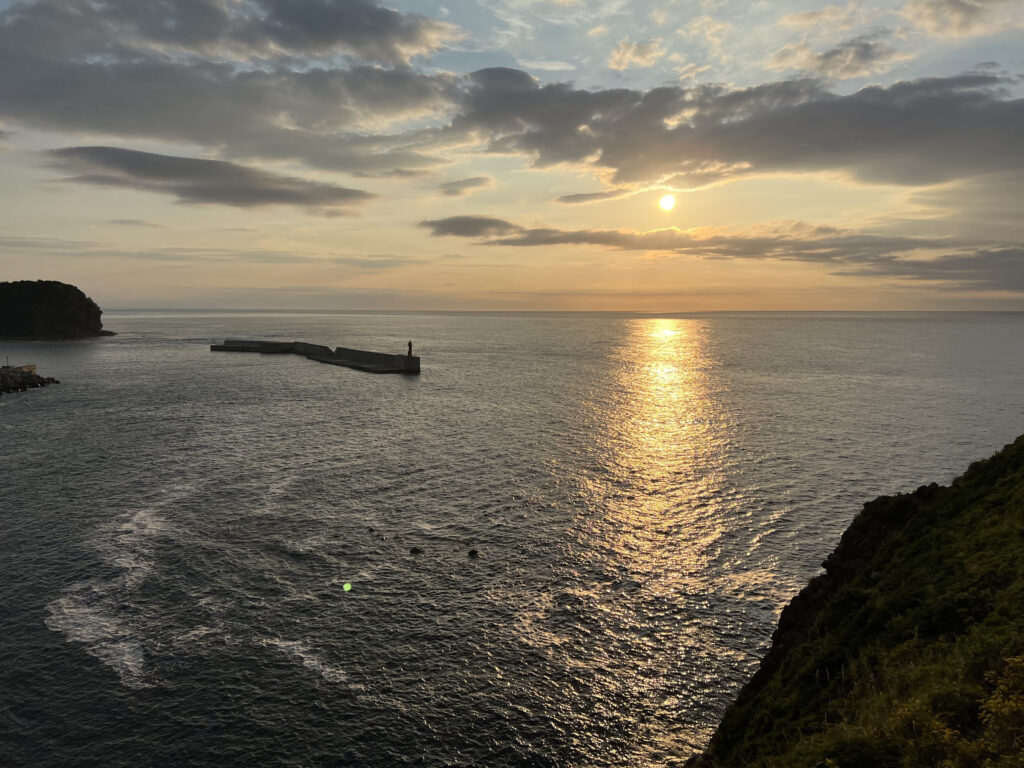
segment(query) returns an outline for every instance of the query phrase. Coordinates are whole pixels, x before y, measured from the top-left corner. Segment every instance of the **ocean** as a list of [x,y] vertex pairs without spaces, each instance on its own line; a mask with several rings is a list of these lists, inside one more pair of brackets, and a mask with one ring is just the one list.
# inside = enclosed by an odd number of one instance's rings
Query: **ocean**
[[[103,318],[116,337],[70,342],[0,342],[0,360],[33,364],[62,384],[0,398],[0,672],[0,764],[7,766],[565,766],[677,766],[705,743],[723,709],[756,667],[782,607],[816,572],[864,501],[953,477],[1024,432],[1024,313],[755,313],[652,316],[613,314],[152,312],[110,311]],[[292,340],[403,353],[410,338],[423,366],[417,377],[372,375],[294,357],[209,352],[209,344],[229,337]]]

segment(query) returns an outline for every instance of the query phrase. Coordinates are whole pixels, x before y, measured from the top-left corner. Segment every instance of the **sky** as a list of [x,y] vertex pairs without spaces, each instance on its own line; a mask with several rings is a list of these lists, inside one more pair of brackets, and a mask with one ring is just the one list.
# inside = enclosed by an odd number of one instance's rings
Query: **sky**
[[775,0],[0,0],[0,280],[55,279],[78,285],[104,308],[727,311],[731,310],[1024,310],[1024,0],[867,0],[836,4]]

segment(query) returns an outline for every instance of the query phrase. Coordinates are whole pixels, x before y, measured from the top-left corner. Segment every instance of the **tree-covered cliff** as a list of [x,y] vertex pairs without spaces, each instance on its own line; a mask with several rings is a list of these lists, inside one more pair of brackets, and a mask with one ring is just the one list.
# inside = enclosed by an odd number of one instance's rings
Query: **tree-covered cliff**
[[825,563],[826,573],[813,580],[783,611],[769,654],[722,720],[706,756],[691,762],[697,766],[806,768],[1007,768],[1024,766],[1024,436],[988,460],[974,464],[948,488],[926,486],[911,494],[880,498],[865,505]]
[[101,311],[98,305],[75,286],[59,281],[31,281],[0,282],[0,337],[26,339],[61,339],[80,338],[110,334],[102,330]]

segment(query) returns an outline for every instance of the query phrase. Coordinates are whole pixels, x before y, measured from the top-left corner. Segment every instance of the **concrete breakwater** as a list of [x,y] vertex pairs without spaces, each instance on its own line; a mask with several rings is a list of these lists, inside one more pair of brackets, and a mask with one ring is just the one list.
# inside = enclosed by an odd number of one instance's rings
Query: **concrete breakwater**
[[250,352],[265,354],[297,354],[318,362],[341,366],[374,373],[393,373],[416,374],[420,373],[420,360],[419,356],[390,354],[340,347],[333,349],[327,346],[310,344],[303,342],[288,342],[226,339],[223,344],[214,344],[210,346],[211,351]]

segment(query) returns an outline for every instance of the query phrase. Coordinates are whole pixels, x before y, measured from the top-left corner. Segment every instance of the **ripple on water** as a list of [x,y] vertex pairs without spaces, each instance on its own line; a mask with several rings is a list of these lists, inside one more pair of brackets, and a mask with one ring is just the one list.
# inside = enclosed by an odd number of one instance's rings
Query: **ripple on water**
[[[675,765],[705,740],[721,709],[754,667],[782,603],[812,575],[862,502],[875,495],[949,477],[1021,431],[1023,358],[1021,319],[972,323],[715,316],[698,318],[365,316],[161,317],[129,319],[137,332],[67,350],[80,387],[1,402],[10,446],[1,469],[4,491],[22,500],[28,513],[3,518],[19,544],[0,549],[2,571],[24,574],[0,599],[38,617],[29,584],[47,587],[45,626],[95,659],[108,679],[102,693],[133,717],[135,745],[115,721],[95,723],[81,743],[81,764],[136,765],[181,748],[183,765],[318,765],[326,754],[350,765],[625,766]],[[291,359],[211,356],[199,340],[227,335],[340,340],[356,327],[374,342],[406,341],[410,322],[434,339],[433,363],[419,380],[387,379]],[[27,685],[0,692],[0,709],[34,711],[56,731],[88,720],[93,693],[59,679],[48,692]],[[67,536],[30,552],[55,522]]]

